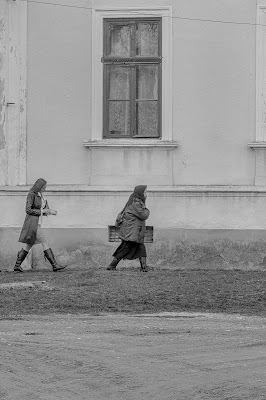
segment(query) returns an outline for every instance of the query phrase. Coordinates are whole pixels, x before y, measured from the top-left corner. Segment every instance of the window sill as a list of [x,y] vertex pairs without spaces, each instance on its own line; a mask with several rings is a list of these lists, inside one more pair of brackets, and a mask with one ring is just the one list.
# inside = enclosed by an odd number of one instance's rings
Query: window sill
[[105,139],[101,140],[90,141],[84,140],[84,146],[90,148],[159,148],[174,149],[178,147],[178,143],[174,141],[166,141],[155,139],[129,139],[131,140],[123,139]]
[[248,143],[248,145],[250,148],[257,149],[266,149],[266,142],[261,141],[261,143],[259,140],[258,142],[254,142]]

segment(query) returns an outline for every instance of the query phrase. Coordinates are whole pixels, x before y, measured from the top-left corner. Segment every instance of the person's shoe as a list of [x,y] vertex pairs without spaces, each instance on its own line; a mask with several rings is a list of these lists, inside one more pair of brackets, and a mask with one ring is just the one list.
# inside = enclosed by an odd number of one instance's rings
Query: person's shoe
[[28,252],[26,250],[22,249],[18,252],[17,257],[17,259],[14,268],[14,272],[18,272],[22,273],[24,272],[21,266],[22,263],[25,259],[28,254]]
[[54,256],[53,252],[51,248],[48,249],[44,251],[44,253],[45,256],[48,260],[52,266],[54,272],[56,272],[65,268],[66,268],[66,266],[62,266],[57,263]]
[[146,257],[142,257],[139,259],[141,267],[140,270],[142,272],[148,272],[148,268],[146,262]]
[[112,262],[108,265],[107,270],[116,270],[116,266],[117,266],[120,260],[119,260],[115,258],[113,258]]

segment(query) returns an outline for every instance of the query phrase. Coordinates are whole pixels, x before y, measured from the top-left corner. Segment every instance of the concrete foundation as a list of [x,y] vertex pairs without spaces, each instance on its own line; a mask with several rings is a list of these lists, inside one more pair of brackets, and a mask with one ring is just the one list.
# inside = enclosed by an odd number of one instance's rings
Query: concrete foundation
[[[154,244],[146,244],[149,264],[157,268],[172,268],[185,269],[189,268],[200,269],[241,269],[245,270],[260,269],[266,269],[261,263],[266,253],[266,230],[221,230],[185,229],[154,229]],[[45,229],[51,246],[60,263],[75,267],[95,266],[95,268],[105,268],[111,260],[113,251],[120,243],[108,243],[108,229],[88,229],[78,228],[61,229]],[[21,245],[17,242],[20,229],[16,228],[0,229],[0,245],[1,249],[0,258],[1,269],[12,270],[17,252]],[[35,245],[29,260],[24,263],[23,267],[36,269],[51,268],[48,261],[45,262],[41,245]],[[138,267],[138,260],[132,261],[121,261],[119,267],[132,266]]]

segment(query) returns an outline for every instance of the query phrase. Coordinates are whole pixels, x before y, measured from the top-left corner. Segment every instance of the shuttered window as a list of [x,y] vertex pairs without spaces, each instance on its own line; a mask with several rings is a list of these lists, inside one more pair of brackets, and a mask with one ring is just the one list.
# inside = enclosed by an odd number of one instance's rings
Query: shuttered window
[[161,53],[161,18],[150,19],[138,18],[140,19],[104,19],[104,41],[102,62],[104,74],[103,125],[105,138],[157,138],[161,136],[161,64],[162,60]]

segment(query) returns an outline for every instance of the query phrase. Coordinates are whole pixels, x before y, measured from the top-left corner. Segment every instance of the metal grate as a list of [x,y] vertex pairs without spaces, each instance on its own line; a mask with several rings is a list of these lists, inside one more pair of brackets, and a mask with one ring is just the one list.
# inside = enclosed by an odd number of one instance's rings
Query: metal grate
[[[118,235],[118,229],[114,226],[108,226],[108,230],[109,242],[118,242],[121,240]],[[153,226],[146,226],[146,230],[144,239],[144,243],[153,243]]]

